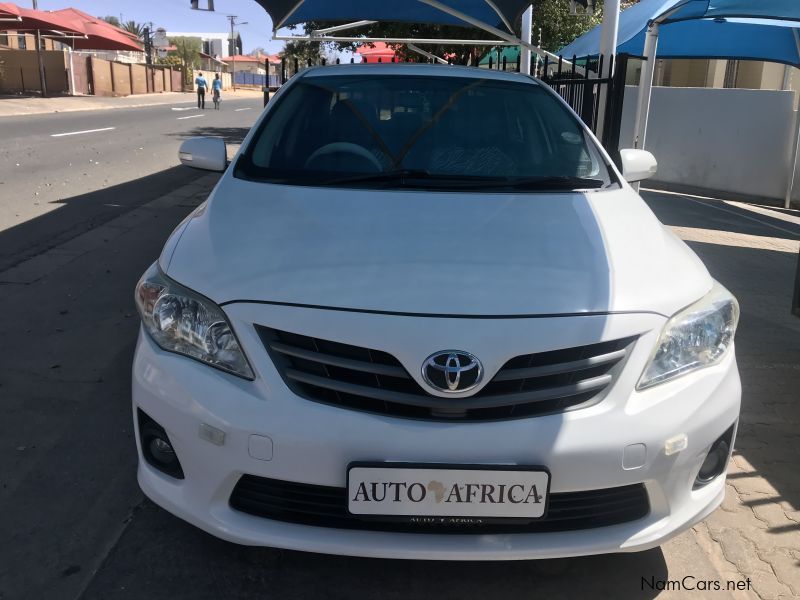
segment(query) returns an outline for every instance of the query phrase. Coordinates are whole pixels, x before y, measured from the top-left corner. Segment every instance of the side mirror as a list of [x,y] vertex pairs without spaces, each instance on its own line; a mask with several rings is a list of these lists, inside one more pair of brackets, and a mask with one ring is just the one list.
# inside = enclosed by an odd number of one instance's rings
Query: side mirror
[[194,137],[186,140],[181,144],[179,151],[179,160],[184,165],[200,169],[220,172],[225,170],[227,166],[227,155],[225,142],[222,138],[214,137]]
[[624,149],[620,151],[622,172],[625,180],[631,183],[643,180],[651,177],[657,173],[657,162],[654,156],[649,152],[645,150],[635,149]]

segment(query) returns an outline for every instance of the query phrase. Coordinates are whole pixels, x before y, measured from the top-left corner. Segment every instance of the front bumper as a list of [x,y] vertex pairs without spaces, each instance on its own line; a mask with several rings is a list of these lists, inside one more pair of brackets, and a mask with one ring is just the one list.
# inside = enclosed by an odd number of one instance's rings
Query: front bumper
[[[618,315],[602,323],[606,339],[635,332],[641,336],[621,375],[602,403],[568,413],[507,421],[452,424],[378,416],[299,399],[281,382],[251,324],[277,321],[288,329],[327,331],[331,339],[351,339],[368,347],[380,347],[371,319],[406,319],[391,341],[404,348],[402,336],[432,338],[433,348],[451,345],[441,340],[467,334],[483,340],[493,336],[509,346],[509,357],[519,352],[515,345],[525,343],[525,330],[544,345],[550,326],[567,338],[593,330],[586,316],[574,334],[557,319],[535,319],[477,324],[471,334],[441,331],[453,325],[430,319],[325,313],[295,308],[236,306],[225,307],[258,375],[253,383],[222,373],[190,359],[161,351],[144,333],[140,335],[133,370],[133,403],[165,428],[181,462],[186,479],[175,480],[150,467],[140,455],[138,480],[147,496],[172,513],[218,537],[238,543],[344,555],[408,559],[489,560],[548,558],[648,549],[657,546],[706,517],[721,503],[724,493],[724,476],[696,491],[691,488],[709,446],[738,419],[741,390],[734,354],[730,354],[719,364],[641,393],[632,392],[664,320],[656,315]],[[466,464],[541,464],[552,472],[551,493],[579,491],[645,483],[651,507],[649,516],[629,523],[579,531],[495,535],[396,533],[325,528],[275,521],[245,514],[229,507],[230,494],[242,474],[326,486],[345,487],[347,465],[358,460]],[[201,423],[225,431],[225,443],[221,447],[198,437]],[[667,457],[664,442],[685,433],[689,446]],[[626,447],[641,444],[647,449],[640,460],[622,465]],[[456,339],[457,347],[475,348],[476,340]],[[253,436],[259,436],[257,450],[252,449]],[[427,338],[418,352],[427,353]]]

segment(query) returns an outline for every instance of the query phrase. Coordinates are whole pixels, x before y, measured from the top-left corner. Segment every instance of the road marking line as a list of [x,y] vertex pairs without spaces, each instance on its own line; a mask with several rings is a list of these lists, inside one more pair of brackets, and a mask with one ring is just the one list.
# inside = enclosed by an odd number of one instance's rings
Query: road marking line
[[197,108],[195,107],[171,107],[172,112],[173,111],[180,111],[197,110]]
[[241,108],[235,109],[234,113],[235,112],[239,112],[242,111],[251,110],[251,107],[246,107],[248,108]]
[[90,133],[106,131],[113,130],[116,128],[114,127],[105,127],[107,128],[102,128],[87,130],[55,134],[51,134],[51,137],[61,137],[75,135]]
[[196,115],[192,115],[183,117],[178,117],[177,120],[181,120],[195,118],[203,117],[206,115],[200,114]]

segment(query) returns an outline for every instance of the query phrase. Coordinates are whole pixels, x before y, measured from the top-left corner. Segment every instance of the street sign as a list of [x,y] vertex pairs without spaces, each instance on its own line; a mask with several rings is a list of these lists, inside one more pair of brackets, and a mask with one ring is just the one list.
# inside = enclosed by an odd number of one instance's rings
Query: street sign
[[166,30],[162,28],[158,28],[155,32],[152,37],[152,43],[155,48],[160,49],[166,48],[170,45],[167,36]]

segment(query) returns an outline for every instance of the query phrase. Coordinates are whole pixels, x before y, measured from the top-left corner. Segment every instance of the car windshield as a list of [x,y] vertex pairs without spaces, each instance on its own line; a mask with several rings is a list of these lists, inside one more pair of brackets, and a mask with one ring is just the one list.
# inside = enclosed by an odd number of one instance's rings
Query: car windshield
[[537,83],[453,76],[423,76],[397,73],[393,75],[311,75],[302,77],[282,95],[260,126],[236,166],[236,177],[292,185],[478,190],[565,190],[605,188],[612,178],[602,156],[573,114],[550,92]]

